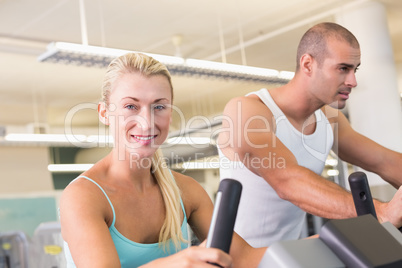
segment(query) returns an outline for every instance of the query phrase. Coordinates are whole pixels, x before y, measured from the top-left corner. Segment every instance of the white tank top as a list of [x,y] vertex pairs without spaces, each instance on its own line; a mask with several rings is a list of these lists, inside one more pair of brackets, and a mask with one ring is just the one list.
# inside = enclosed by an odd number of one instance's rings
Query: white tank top
[[[273,242],[281,240],[290,240],[299,239],[305,217],[305,212],[290,202],[280,199],[273,188],[261,177],[256,175],[244,166],[242,162],[232,161],[225,157],[218,147],[220,158],[220,179],[229,178],[235,179],[242,183],[243,187],[240,203],[235,226],[235,231],[247,241],[252,247],[263,247],[271,245]],[[328,155],[333,143],[333,131],[329,122],[321,110],[315,111],[316,123],[315,133],[309,135],[304,135],[291,124],[272,98],[268,90],[264,88],[259,91],[248,93],[257,95],[271,111],[276,121],[276,137],[293,153],[297,160],[299,165],[308,168],[317,174],[321,175]],[[264,162],[266,166],[284,164],[274,155],[269,155],[266,162]]]

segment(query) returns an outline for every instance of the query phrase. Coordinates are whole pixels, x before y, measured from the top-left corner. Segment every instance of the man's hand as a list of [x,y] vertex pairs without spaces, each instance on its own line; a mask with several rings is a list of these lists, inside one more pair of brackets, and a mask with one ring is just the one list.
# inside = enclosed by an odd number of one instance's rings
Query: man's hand
[[378,218],[381,223],[385,222],[389,222],[393,224],[394,226],[398,228],[402,226],[402,187],[401,185],[396,193],[390,202],[386,203],[382,203],[378,201],[375,202],[376,209]]

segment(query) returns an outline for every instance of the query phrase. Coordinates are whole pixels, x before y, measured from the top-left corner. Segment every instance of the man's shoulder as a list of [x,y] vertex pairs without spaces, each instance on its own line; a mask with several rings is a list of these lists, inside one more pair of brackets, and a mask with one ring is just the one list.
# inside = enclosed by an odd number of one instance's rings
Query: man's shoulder
[[227,104],[228,105],[232,105],[230,104],[236,103],[236,104],[240,102],[241,103],[247,104],[250,103],[256,103],[261,102],[260,98],[256,95],[252,94],[250,95],[242,96],[238,96],[231,99],[229,101]]
[[234,97],[227,103],[225,107],[224,114],[251,114],[249,115],[257,114],[262,115],[267,113],[271,113],[269,109],[257,95],[253,94],[250,95]]

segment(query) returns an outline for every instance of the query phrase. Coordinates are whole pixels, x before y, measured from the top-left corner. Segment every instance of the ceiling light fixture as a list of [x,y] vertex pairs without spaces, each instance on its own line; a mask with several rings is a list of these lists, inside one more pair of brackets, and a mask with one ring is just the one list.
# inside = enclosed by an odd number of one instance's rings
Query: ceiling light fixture
[[62,172],[60,173],[78,172],[80,173],[85,171],[91,168],[94,164],[49,164],[48,166],[48,170],[51,172],[55,173]]
[[108,136],[102,136],[94,135],[88,136],[84,135],[54,134],[45,134],[23,133],[12,133],[5,135],[5,137],[0,139],[0,145],[4,145],[17,143],[21,143],[31,145],[56,146],[61,146],[65,147],[76,146],[84,148],[90,148],[100,146],[112,146],[113,142],[112,138]]
[[334,169],[329,169],[331,170],[327,170],[327,175],[330,176],[338,176],[339,175],[339,171]]
[[[276,70],[240,65],[193,59],[186,59],[179,57],[162,55],[158,54],[144,53],[152,57],[166,65],[172,75],[204,77],[220,78],[232,80],[240,80],[263,83],[274,83],[285,84],[293,77],[294,73],[290,72],[280,72]],[[66,64],[72,64],[93,67],[104,68],[108,66],[112,59],[132,51],[110,48],[70,43],[60,42],[53,42],[48,45],[47,51],[38,57],[38,61],[43,62],[56,62]]]
[[[114,143],[112,136],[107,135],[88,135],[50,134],[42,134],[20,133],[11,133],[0,138],[0,145],[3,145],[17,143],[21,143],[35,145],[58,146],[65,146],[63,147],[75,146],[84,148],[103,147],[108,146],[112,147]],[[166,140],[166,145],[202,145],[211,144],[211,137],[201,137],[179,136],[174,136]]]
[[79,142],[84,142],[87,136],[83,135],[75,135],[53,134],[39,134],[17,133],[11,133],[6,135],[4,139],[7,141],[28,142],[39,142],[68,143],[72,141]]

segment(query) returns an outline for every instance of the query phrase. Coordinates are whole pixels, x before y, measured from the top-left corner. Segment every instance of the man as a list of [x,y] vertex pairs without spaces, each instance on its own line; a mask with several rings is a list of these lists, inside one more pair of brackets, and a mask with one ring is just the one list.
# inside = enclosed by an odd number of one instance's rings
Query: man
[[[298,47],[296,72],[294,78],[287,84],[278,88],[253,92],[244,97],[233,98],[225,107],[221,133],[218,139],[218,144],[221,161],[220,168],[221,178],[231,177],[238,180],[244,185],[236,223],[235,231],[254,247],[268,246],[275,241],[299,238],[306,212],[325,218],[334,219],[356,217],[356,212],[351,194],[336,184],[320,176],[331,147],[342,160],[376,173],[396,188],[400,187],[402,180],[402,154],[387,149],[354,131],[343,114],[338,110],[344,107],[353,88],[357,86],[355,73],[360,63],[360,50],[358,41],[348,30],[334,23],[321,23],[308,30],[302,38]],[[397,227],[402,226],[402,188],[388,204],[374,200],[377,216],[381,222],[389,221]]]

